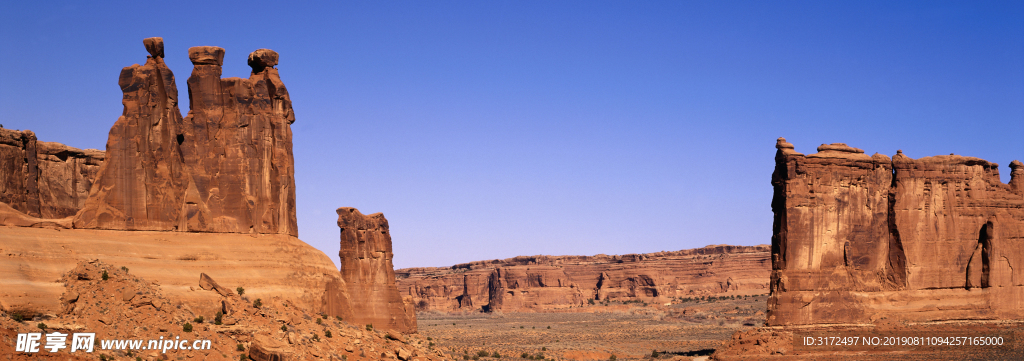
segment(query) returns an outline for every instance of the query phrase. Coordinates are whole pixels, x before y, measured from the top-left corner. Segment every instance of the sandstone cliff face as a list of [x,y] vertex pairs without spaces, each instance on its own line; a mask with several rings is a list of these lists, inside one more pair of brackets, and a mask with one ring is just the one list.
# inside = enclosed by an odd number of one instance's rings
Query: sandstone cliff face
[[382,213],[364,215],[354,208],[344,207],[337,209],[340,230],[341,248],[339,254],[341,262],[340,272],[352,301],[352,322],[359,324],[371,324],[375,327],[396,330],[402,332],[416,332],[416,321],[413,306],[401,297],[395,282],[395,273],[392,262],[393,256],[391,239],[388,223]]
[[49,219],[65,218],[74,215],[84,204],[97,173],[104,159],[104,152],[93,149],[81,150],[58,143],[38,141],[32,131],[17,131],[0,128],[0,190],[0,203],[5,203],[14,209],[28,216]]
[[1000,183],[997,165],[980,159],[953,155],[912,159],[899,152],[892,158],[878,154],[867,156],[861,150],[841,144],[822,145],[816,154],[802,155],[781,137],[777,144],[776,169],[772,179],[774,194],[772,206],[775,217],[772,250],[773,269],[768,318],[769,325],[870,322],[882,318],[925,320],[1020,318],[1024,313],[1024,215],[1024,191],[1020,186],[1023,175],[1019,161],[1011,164],[1013,179],[1009,185]]
[[124,113],[112,127],[107,146],[107,159],[84,207],[74,220],[74,227],[122,230],[163,230],[297,235],[290,125],[294,119],[288,94],[275,69],[278,54],[262,48],[249,56],[253,72],[249,79],[232,78],[220,79],[224,50],[216,47],[194,47],[188,51],[195,68],[188,82],[192,110],[186,118],[181,118],[173,73],[163,63],[163,43],[161,38],[148,38],[144,43],[150,54],[145,65],[123,68],[119,82],[124,94]]
[[503,260],[481,261],[441,268],[413,268],[397,270],[399,289],[403,295],[410,296],[418,309],[448,312],[485,310],[507,312],[530,312],[583,306],[590,300],[604,300],[664,302],[673,297],[688,297],[722,295],[762,294],[767,291],[770,269],[769,246],[709,246],[701,249],[616,256],[523,256]]

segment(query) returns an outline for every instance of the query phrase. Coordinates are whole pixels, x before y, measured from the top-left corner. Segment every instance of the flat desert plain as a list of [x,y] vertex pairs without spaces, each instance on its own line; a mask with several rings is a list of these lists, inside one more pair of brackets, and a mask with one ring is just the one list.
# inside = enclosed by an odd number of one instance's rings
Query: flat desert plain
[[[474,313],[454,314],[427,312],[417,312],[420,334],[429,338],[439,348],[461,359],[471,359],[475,356],[484,359],[493,358],[495,351],[504,359],[607,360],[614,355],[617,360],[649,358],[654,353],[665,359],[705,359],[737,330],[763,326],[767,295],[745,296],[741,296],[710,300],[676,299],[667,304],[647,304],[640,302],[601,302],[561,312],[537,313]],[[485,353],[491,356],[481,357]]]

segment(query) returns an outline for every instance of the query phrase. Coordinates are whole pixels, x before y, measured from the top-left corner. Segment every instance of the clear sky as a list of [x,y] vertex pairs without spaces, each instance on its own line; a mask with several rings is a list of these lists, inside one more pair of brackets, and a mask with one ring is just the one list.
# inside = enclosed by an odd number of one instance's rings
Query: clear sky
[[34,130],[40,140],[61,142],[79,148],[104,149],[109,128],[123,111],[117,78],[122,67],[146,61],[143,37],[163,36],[167,63],[177,78],[181,111],[187,113],[188,46],[213,45],[226,48],[224,76],[248,77],[247,54],[265,47],[280,52],[279,72],[291,95],[297,120],[293,125],[300,238],[338,260],[337,207],[355,206],[365,213],[383,212],[391,223],[396,267],[443,266],[476,260],[540,254],[615,254],[678,250],[714,244],[754,245],[771,243],[770,181],[776,137],[786,137],[800,152],[811,153],[822,143],[838,142],[891,156],[899,149],[912,158],[953,153],[999,162],[1003,181],[1008,181],[1008,162],[1024,158],[1024,2],[1016,1],[805,1],[580,1],[447,1],[271,2],[81,2],[11,1],[0,9],[0,119],[5,128]]

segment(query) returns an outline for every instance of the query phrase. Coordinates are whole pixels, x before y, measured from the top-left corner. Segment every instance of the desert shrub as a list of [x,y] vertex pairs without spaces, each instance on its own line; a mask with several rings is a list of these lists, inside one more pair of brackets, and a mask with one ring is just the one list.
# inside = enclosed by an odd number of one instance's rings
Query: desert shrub
[[245,348],[243,344],[239,343],[236,347],[237,351],[245,351]]
[[223,313],[222,311],[218,311],[215,315],[215,325],[222,325],[223,321]]
[[316,323],[319,324],[317,325],[322,324],[322,318],[318,317],[316,321]]
[[610,361],[614,361],[618,359],[617,358],[614,354],[609,357],[609,359]]
[[588,302],[590,305],[594,305],[595,303],[594,299],[588,299]]
[[236,288],[237,293],[241,296],[242,295],[244,295],[245,289],[242,287],[240,286]]
[[191,323],[185,323],[183,326],[183,331],[186,332],[191,332],[193,331],[193,327]]
[[246,354],[240,354],[239,359],[241,361],[248,361],[249,359]]
[[253,307],[256,308],[260,308],[262,305],[261,299],[257,298],[253,303]]
[[204,317],[201,315],[197,317],[192,320],[197,323],[203,323],[204,321]]
[[524,352],[520,356],[520,358],[527,359],[531,356],[529,354]]
[[319,335],[314,333],[312,338],[311,339],[312,341],[316,341],[319,342],[320,340]]
[[464,354],[463,356],[463,360],[469,360],[470,358],[471,357],[467,354]]
[[494,351],[491,356],[491,357],[496,358],[501,358],[501,355],[498,353],[500,352]]
[[340,316],[336,316],[337,321],[341,322],[342,321],[343,321],[342,317]]
[[547,351],[546,347],[542,347],[542,351]]
[[654,350],[653,350],[651,354],[652,359],[653,358],[657,358],[660,357],[660,353],[658,351]]
[[126,273],[128,273],[129,269],[125,266],[121,266],[121,269]]
[[15,321],[17,322],[21,322],[24,320],[24,316],[19,312],[15,312],[11,314],[11,318]]
[[330,330],[325,330],[325,337],[330,338],[332,338],[332,334]]
[[104,270],[101,276],[102,280],[106,281],[107,280],[109,279],[109,276],[106,270]]
[[478,351],[477,356],[482,357],[487,357],[491,354],[489,352],[482,350],[480,351]]
[[371,324],[367,324],[366,326],[365,324],[365,329],[368,331],[373,331],[373,325]]
[[281,330],[287,332],[288,328],[287,329],[287,325],[282,325],[281,328]]
[[551,326],[547,326],[547,329],[551,329]]
[[42,330],[45,331],[48,326],[44,323],[41,322],[37,324],[37,327]]

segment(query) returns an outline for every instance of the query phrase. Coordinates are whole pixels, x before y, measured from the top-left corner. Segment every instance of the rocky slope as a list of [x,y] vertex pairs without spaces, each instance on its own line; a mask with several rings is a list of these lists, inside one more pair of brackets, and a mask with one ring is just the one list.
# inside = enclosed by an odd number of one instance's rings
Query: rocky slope
[[712,246],[682,251],[612,256],[524,256],[501,260],[481,261],[440,268],[410,268],[396,270],[401,295],[410,296],[418,309],[448,312],[485,310],[489,311],[528,312],[578,307],[593,300],[665,302],[672,298],[727,295],[766,294],[770,270],[769,246]]
[[[363,324],[355,324],[341,318],[310,312],[292,301],[269,294],[253,295],[246,288],[243,295],[231,292],[200,289],[204,284],[195,279],[189,286],[195,288],[197,293],[205,293],[202,308],[166,295],[168,288],[138,275],[135,269],[96,261],[82,262],[59,278],[60,309],[53,314],[32,316],[8,310],[0,318],[0,354],[11,360],[34,360],[39,358],[75,360],[94,360],[101,356],[107,359],[170,359],[235,360],[242,359],[263,360],[294,360],[317,359],[346,360],[434,360],[451,359],[420,336],[385,332]],[[40,347],[40,353],[15,352],[17,333],[41,332],[41,324],[48,333],[94,332],[97,342],[91,353],[66,349],[53,353]],[[150,349],[147,340],[186,340],[189,346],[195,340],[210,340],[208,349]],[[143,339],[142,348],[131,350],[104,349],[100,340]]]
[[773,175],[775,224],[772,246],[773,267],[768,319],[769,325],[790,325],[834,323],[871,323],[884,318],[913,321],[1021,319],[1024,315],[1024,166],[1018,161],[1011,162],[1011,184],[1001,184],[997,164],[976,158],[953,155],[912,159],[900,151],[892,158],[879,154],[868,156],[861,150],[841,144],[821,145],[817,153],[804,156],[781,138],[777,142],[776,169]]

